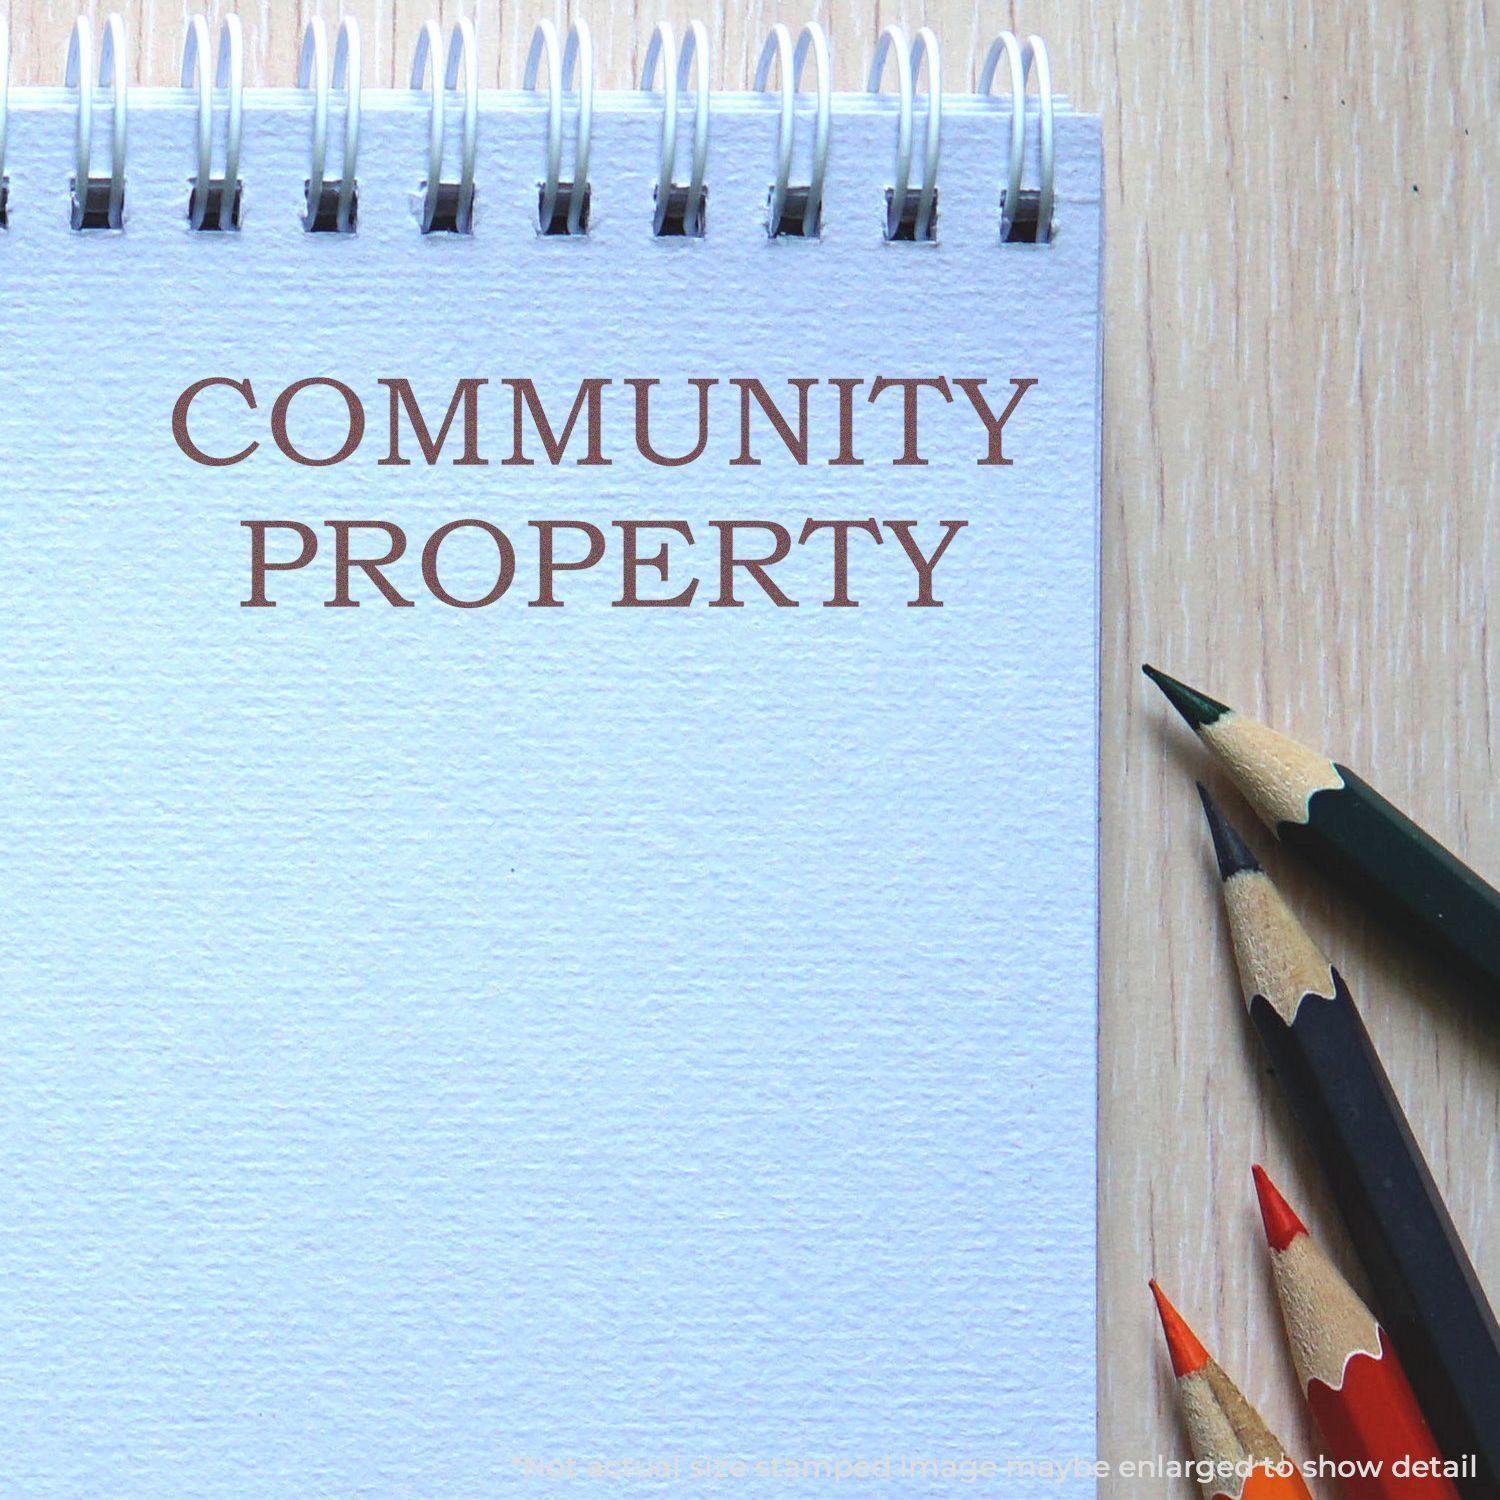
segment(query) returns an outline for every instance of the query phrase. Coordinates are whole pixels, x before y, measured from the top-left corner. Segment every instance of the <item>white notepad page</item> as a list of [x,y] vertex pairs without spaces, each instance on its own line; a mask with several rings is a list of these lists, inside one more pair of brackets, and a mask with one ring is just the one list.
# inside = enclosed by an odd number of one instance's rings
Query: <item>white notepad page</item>
[[[5,943],[0,951],[6,1377],[0,1386],[8,1481],[30,1494],[559,1494],[567,1464],[661,1462],[682,1493],[708,1493],[716,1462],[790,1488],[793,1463],[1000,1464],[999,1492],[1033,1493],[1005,1463],[1094,1452],[1096,633],[1100,203],[1099,121],[1058,111],[1054,242],[999,243],[1009,104],[947,99],[934,245],[884,241],[896,132],[892,101],[837,100],[820,240],[770,240],[764,224],[778,109],[773,97],[715,95],[704,238],[651,235],[660,98],[602,94],[596,102],[586,237],[535,234],[546,106],[524,95],[483,96],[473,235],[421,235],[414,217],[428,139],[425,95],[365,95],[356,235],[304,232],[310,104],[290,91],[246,96],[239,233],[189,230],[194,108],[177,92],[132,95],[123,231],[71,230],[74,95],[12,92],[0,391]],[[423,548],[450,521],[485,521],[514,547],[514,580],[488,607],[454,608],[423,581]],[[276,398],[307,378],[349,386],[367,418],[362,443],[339,464],[297,464],[275,444]],[[434,437],[458,380],[478,379],[478,464],[461,464],[463,411],[431,466],[404,417],[392,466],[387,379],[408,381]],[[336,520],[399,526],[407,551],[382,574],[411,607],[393,607],[362,569],[336,609]],[[587,407],[555,464],[526,416],[526,466],[511,464],[518,379],[529,379],[557,433],[584,380],[600,387],[599,464],[587,464]],[[449,597],[475,600],[497,583],[504,544],[476,525],[440,537],[434,575]],[[596,566],[555,573],[557,608],[535,607],[542,520],[594,522],[606,544]],[[350,435],[345,400],[325,383],[289,398],[287,445],[326,458]],[[264,577],[272,608],[251,608],[253,520],[305,524],[317,555]],[[754,404],[744,465],[737,380],[760,380],[792,422],[796,380],[811,380],[805,464]],[[791,546],[766,575],[796,607],[780,607],[750,569],[730,569],[738,609],[720,606],[725,535],[742,559],[772,552],[777,533],[713,521],[778,522]],[[675,468],[642,457],[632,380],[651,380],[649,440],[665,455],[694,447],[699,379],[711,382],[703,454]],[[982,380],[997,413],[1024,379],[997,465],[963,380]],[[958,519],[925,608],[898,521],[928,554]],[[187,409],[192,444],[229,465],[196,463],[173,438],[173,404],[197,381],[218,377]],[[630,537],[637,598],[695,593],[686,607],[621,607]],[[914,388],[919,465],[906,463],[905,388],[875,379],[948,381]],[[891,1468],[891,1488],[951,1488],[937,1470]],[[556,561],[583,558],[590,533],[554,528]],[[841,534],[853,607],[828,607]],[[265,528],[268,560],[294,559],[301,533]],[[392,533],[354,528],[351,555],[380,556]],[[838,378],[848,382],[852,448],[842,464]]]

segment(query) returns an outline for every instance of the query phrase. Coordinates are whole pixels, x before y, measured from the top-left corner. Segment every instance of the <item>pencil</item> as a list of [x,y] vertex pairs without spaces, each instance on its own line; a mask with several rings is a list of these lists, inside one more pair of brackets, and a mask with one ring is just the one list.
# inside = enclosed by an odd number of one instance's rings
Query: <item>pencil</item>
[[1470,976],[1500,995],[1500,893],[1351,770],[1147,665],[1143,669],[1204,743],[1215,753],[1248,801],[1276,835],[1337,882],[1454,961]]
[[1347,1500],[1457,1500],[1459,1493],[1446,1473],[1458,1471],[1443,1460],[1385,1331],[1321,1249],[1258,1165],[1254,1173],[1278,1297],[1298,1379],[1331,1456],[1338,1462]]
[[1177,1386],[1179,1402],[1194,1458],[1199,1467],[1200,1484],[1205,1500],[1312,1500],[1300,1470],[1243,1395],[1208,1353],[1153,1279],[1149,1284],[1157,1306]]
[[1473,1494],[1500,1495],[1500,1328],[1344,980],[1307,935],[1231,824],[1200,785],[1216,855],[1241,982],[1249,1014],[1291,1108],[1331,1187],[1374,1291],[1376,1302],[1446,1454],[1474,1454],[1481,1484]]

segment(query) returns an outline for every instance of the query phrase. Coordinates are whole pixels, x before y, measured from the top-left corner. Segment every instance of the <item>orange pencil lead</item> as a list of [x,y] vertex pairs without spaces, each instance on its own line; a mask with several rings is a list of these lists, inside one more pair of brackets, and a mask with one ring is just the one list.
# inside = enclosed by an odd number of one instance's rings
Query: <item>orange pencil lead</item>
[[1186,1431],[1196,1461],[1206,1469],[1200,1481],[1205,1500],[1311,1500],[1300,1470],[1239,1389],[1208,1352],[1153,1278],[1149,1283],[1158,1310],[1176,1382],[1178,1399]]
[[1166,1296],[1154,1278],[1149,1283],[1158,1311],[1174,1374],[1180,1378],[1203,1368],[1210,1361],[1207,1352],[1195,1334]]

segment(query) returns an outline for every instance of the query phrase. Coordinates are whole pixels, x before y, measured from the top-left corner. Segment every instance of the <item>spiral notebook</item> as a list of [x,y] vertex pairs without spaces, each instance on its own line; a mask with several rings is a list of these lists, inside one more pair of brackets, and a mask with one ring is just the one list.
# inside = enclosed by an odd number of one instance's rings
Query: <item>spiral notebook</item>
[[[701,34],[659,42],[649,91],[593,92],[586,34],[540,34],[529,90],[472,92],[471,49],[427,32],[415,89],[351,93],[359,58],[321,31],[310,40],[302,88],[243,89],[240,35],[196,29],[186,88],[111,90],[128,38],[79,32],[70,88],[11,88],[5,120],[2,625],[6,928],[0,959],[5,1485],[25,1494],[478,1495],[632,1476],[699,1494],[741,1477],[783,1489],[837,1476],[944,1491],[958,1478],[1035,1494],[1037,1466],[1093,1454],[1097,556],[1101,128],[1035,84],[1034,52],[1002,45],[987,96],[935,91],[932,43],[887,36],[878,92],[829,95],[822,37],[775,33],[760,92],[705,89]],[[1017,58],[1034,74],[1021,112],[1004,86]]]

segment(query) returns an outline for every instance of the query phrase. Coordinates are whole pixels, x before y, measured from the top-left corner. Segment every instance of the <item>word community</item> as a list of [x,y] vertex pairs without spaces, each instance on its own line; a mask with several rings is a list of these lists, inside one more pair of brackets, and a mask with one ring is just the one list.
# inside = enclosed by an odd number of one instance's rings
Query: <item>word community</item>
[[[206,468],[228,468],[272,454],[301,467],[325,468],[363,457],[384,468],[445,463],[462,468],[576,464],[596,468],[637,460],[656,468],[678,468],[704,461],[756,468],[769,456],[844,469],[885,462],[898,467],[926,467],[924,423],[950,407],[964,419],[964,437],[980,467],[1011,467],[1004,445],[1004,429],[1037,379],[1016,377],[996,387],[987,378],[948,376],[800,377],[770,384],[754,378],[692,378],[667,390],[660,378],[582,379],[568,397],[548,403],[531,378],[458,379],[440,416],[437,403],[424,408],[408,378],[379,378],[380,396],[367,396],[340,380],[320,375],[297,380],[270,396],[248,380],[217,374],[198,380],[179,393],[170,416],[173,440],[186,458]],[[323,438],[317,445],[298,435],[299,418],[310,412],[324,416]],[[198,434],[202,414],[230,426],[233,438],[211,440]],[[877,440],[865,435],[861,412],[890,417]]]
[[[910,588],[909,607],[941,608],[936,572],[965,521],[947,520],[921,527],[913,520],[806,518],[796,530],[771,520],[710,520],[706,537],[682,519],[614,520],[604,526],[580,519],[526,521],[522,544],[534,559],[528,607],[561,609],[567,577],[606,569],[609,552],[618,592],[609,602],[616,608],[744,607],[748,597],[786,609],[801,605],[773,570],[807,549],[822,546],[820,604],[832,608],[856,608],[851,552],[892,554],[899,559]],[[359,608],[362,602],[401,609],[415,606],[419,592],[438,604],[460,609],[486,608],[510,596],[520,569],[517,540],[490,521],[470,517],[441,524],[416,547],[400,525],[387,520],[329,520],[323,540],[311,525],[295,520],[242,521],[250,537],[249,591],[242,608],[275,608],[283,579],[317,567],[332,591],[322,602],[329,608]]]

